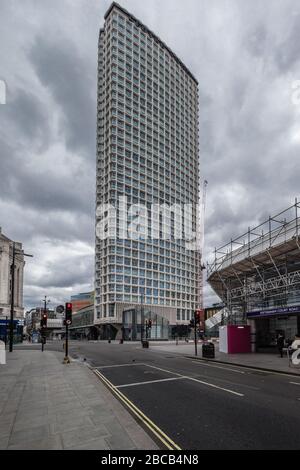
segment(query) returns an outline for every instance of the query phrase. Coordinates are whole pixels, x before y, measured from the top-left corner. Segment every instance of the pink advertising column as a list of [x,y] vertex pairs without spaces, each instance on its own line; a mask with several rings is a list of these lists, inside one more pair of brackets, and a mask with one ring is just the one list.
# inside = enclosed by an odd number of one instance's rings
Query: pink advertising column
[[240,326],[232,325],[228,325],[228,353],[230,354],[247,353],[251,353],[251,329],[249,325]]
[[220,352],[230,354],[247,353],[251,353],[251,329],[249,325],[240,326],[232,325],[228,325],[220,328],[220,344],[219,342]]

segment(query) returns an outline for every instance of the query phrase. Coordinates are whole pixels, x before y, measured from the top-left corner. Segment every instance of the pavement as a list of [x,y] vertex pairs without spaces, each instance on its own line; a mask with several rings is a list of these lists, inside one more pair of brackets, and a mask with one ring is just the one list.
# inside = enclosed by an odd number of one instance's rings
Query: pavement
[[[300,366],[290,365],[286,354],[282,359],[277,353],[262,353],[240,354],[227,354],[219,352],[219,347],[218,343],[215,343],[215,359],[204,359],[211,362],[218,362],[226,364],[230,364],[240,366],[260,369],[268,371],[286,373],[300,376]],[[184,341],[180,341],[177,346],[175,342],[153,342],[150,347],[154,351],[159,351],[161,352],[178,354],[184,356],[195,357],[195,346],[193,342],[187,343]],[[202,359],[202,344],[198,344],[198,358]]]
[[91,370],[83,363],[73,361],[68,365],[62,365],[63,354],[56,351],[47,351],[33,350],[28,347],[7,354],[7,365],[0,365],[0,450],[63,450],[132,450],[136,449],[153,450],[158,447],[121,404],[114,397]]

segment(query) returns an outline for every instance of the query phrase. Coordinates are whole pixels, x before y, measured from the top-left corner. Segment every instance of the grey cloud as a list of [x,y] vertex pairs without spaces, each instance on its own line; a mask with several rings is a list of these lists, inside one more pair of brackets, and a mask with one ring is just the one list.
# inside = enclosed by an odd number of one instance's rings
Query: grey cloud
[[[26,165],[26,160],[30,158],[27,149],[15,149],[7,146],[5,142],[0,139],[1,152],[0,167],[0,175],[3,182],[1,190],[1,196],[3,200],[7,200],[14,201],[21,205],[46,212],[55,210],[60,211],[74,211],[78,212],[92,213],[93,209],[93,195],[94,181],[92,177],[92,171],[83,170],[82,175],[77,175],[76,179],[71,171],[65,175],[55,174],[55,170],[50,159],[42,170],[34,170]],[[80,189],[81,182],[86,184]],[[78,186],[74,186],[75,181]]]
[[58,288],[62,289],[84,285],[91,277],[91,273],[90,266],[93,265],[93,257],[84,256],[84,257],[77,256],[75,257],[62,260],[63,266],[56,263],[47,263],[45,267],[46,272],[39,280],[35,285],[35,280],[31,278],[27,279],[30,283],[33,286],[46,289],[49,288]]
[[294,66],[300,59],[299,54],[300,32],[300,13],[291,16],[291,27],[289,32],[287,36],[277,47],[276,56],[277,64],[281,72],[286,72]]
[[96,65],[93,71],[85,57],[80,56],[75,42],[59,37],[56,43],[53,38],[49,39],[43,35],[37,37],[35,43],[30,51],[28,55],[31,62],[42,84],[49,89],[57,105],[63,114],[63,118],[61,122],[61,134],[66,140],[67,145],[70,149],[75,151],[84,150],[86,154],[89,158],[95,158],[96,145],[95,141],[96,113],[95,99],[96,95]]
[[245,38],[245,46],[249,53],[254,56],[258,57],[262,57],[266,49],[268,39],[268,35],[266,27],[262,24],[255,26],[255,27]]
[[48,121],[49,117],[44,104],[39,98],[39,97],[24,89],[18,89],[10,92],[11,98],[7,102],[3,111],[2,119],[6,119],[8,123],[11,120],[16,131],[17,142],[21,141],[24,138],[29,141],[31,145],[35,142],[39,149],[45,149],[48,145],[51,138],[51,130]]

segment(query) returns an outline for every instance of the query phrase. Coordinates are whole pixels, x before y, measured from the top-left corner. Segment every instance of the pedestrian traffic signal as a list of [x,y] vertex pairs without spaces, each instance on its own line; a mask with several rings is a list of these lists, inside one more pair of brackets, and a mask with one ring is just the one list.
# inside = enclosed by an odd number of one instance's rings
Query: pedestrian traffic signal
[[43,313],[41,319],[41,326],[42,328],[46,328],[47,326],[47,313]]
[[65,306],[65,319],[67,324],[70,325],[72,322],[72,303],[66,303]]

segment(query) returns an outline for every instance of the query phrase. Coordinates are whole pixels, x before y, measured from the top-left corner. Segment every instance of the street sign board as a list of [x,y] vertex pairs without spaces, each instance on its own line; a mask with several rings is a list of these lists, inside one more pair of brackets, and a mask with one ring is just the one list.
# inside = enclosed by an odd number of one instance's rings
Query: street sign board
[[39,338],[39,334],[37,332],[33,332],[32,335],[32,343],[38,343]]

